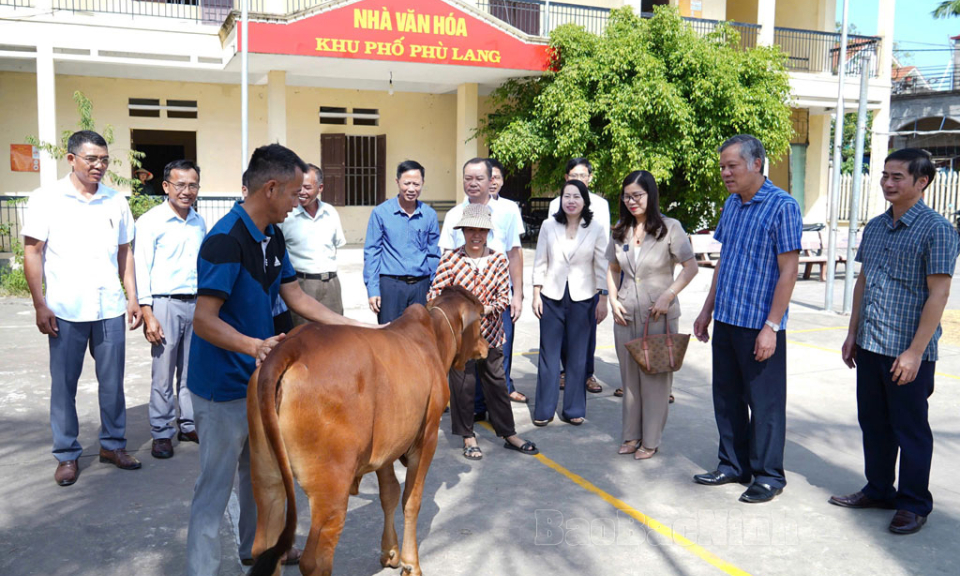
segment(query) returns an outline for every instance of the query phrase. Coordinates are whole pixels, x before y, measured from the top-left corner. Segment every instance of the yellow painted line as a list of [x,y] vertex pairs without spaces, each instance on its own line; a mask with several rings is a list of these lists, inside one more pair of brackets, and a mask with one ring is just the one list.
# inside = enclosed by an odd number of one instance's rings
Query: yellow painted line
[[[731,576],[751,576],[747,572],[722,559],[663,524],[637,510],[621,500],[604,491],[587,480],[564,467],[541,453],[534,456],[539,462],[570,480],[579,486],[599,497],[618,510],[628,515],[641,524],[668,538],[696,556]],[[492,432],[494,428],[487,422],[480,422],[481,426]]]
[[[828,348],[814,345],[802,342],[799,342],[788,340],[788,343],[813,349],[839,354],[841,351],[836,349]],[[960,380],[960,376],[937,371],[934,375],[944,377],[951,379]]]
[[847,327],[843,326],[844,327],[825,327],[808,329],[798,330],[789,330],[788,333],[791,334],[795,334],[815,332],[828,331],[847,330]]

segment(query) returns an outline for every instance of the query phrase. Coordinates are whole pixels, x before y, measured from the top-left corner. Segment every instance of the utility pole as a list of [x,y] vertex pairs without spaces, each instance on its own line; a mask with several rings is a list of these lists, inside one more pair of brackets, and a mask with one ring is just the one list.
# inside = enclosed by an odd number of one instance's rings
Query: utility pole
[[825,291],[825,311],[833,311],[833,295],[837,249],[836,243],[838,227],[838,216],[839,208],[837,200],[841,184],[841,166],[842,162],[841,151],[843,133],[845,72],[848,39],[847,30],[849,0],[843,0],[843,11],[840,53],[838,60],[838,94],[835,121],[835,126],[833,162],[833,185],[829,193],[828,203],[829,213],[828,236],[827,271]]
[[850,203],[848,238],[845,267],[843,313],[850,314],[852,310],[852,306],[854,287],[854,252],[859,226],[859,210],[862,187],[864,143],[866,128],[867,102],[868,93],[869,73],[871,62],[871,53],[867,51],[863,55],[861,62],[861,81],[857,124],[853,179]]

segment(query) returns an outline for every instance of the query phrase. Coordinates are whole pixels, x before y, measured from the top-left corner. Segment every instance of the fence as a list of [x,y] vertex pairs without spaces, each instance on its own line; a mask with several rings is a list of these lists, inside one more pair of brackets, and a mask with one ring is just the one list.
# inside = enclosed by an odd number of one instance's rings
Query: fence
[[[787,66],[790,71],[838,74],[838,65],[840,54],[841,35],[837,33],[776,27],[774,35],[774,44],[779,46],[787,56]],[[871,77],[877,77],[879,68],[879,60],[878,55],[881,39],[876,37],[848,35],[847,60],[845,72],[857,76],[861,74],[863,63],[863,55],[868,53],[872,55],[869,73]]]
[[[960,172],[942,171],[937,174],[933,182],[924,193],[924,202],[931,208],[952,222],[954,221],[954,212],[960,210]],[[886,209],[886,205],[877,206],[876,199],[871,204],[868,200],[870,193],[870,177],[869,173],[863,173],[861,185],[862,191],[859,208],[859,219],[861,227],[870,218],[879,214],[882,210]],[[839,205],[839,219],[849,221],[850,194],[853,187],[853,174],[843,174],[841,178],[840,194],[838,199]]]
[[[869,202],[870,182],[870,177],[869,173],[864,173],[861,180],[861,193],[859,203],[858,217],[861,227],[871,217],[876,215],[880,211],[880,207],[871,207]],[[839,216],[839,220],[849,221],[851,192],[853,189],[853,174],[843,174],[841,178],[840,191],[838,196]]]

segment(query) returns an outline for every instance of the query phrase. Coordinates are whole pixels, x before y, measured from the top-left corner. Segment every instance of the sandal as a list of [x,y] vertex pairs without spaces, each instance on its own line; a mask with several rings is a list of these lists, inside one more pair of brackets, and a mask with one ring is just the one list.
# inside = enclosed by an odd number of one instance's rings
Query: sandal
[[600,393],[603,389],[594,376],[592,376],[586,380],[586,390],[591,393]]
[[530,441],[527,441],[522,445],[518,447],[505,440],[504,447],[508,449],[513,450],[529,455],[535,455],[539,454],[539,451],[534,443]]
[[553,419],[552,416],[550,419],[544,420],[533,420],[534,425],[539,427],[543,427],[547,425],[554,420]]
[[481,460],[483,456],[481,449],[477,446],[464,446],[463,451],[463,456],[469,460]]
[[670,393],[668,403],[672,405],[675,401],[674,395]]
[[631,441],[623,442],[618,450],[618,454],[623,455],[627,455],[635,453],[640,447],[641,443],[640,439],[635,441]]
[[586,419],[582,417],[568,418],[561,417],[561,421],[575,426],[579,426],[583,424]]
[[653,450],[640,446],[636,451],[634,455],[634,460],[643,460],[652,458],[658,451],[658,448],[652,449]]
[[527,403],[528,399],[525,395],[515,390],[508,395],[509,399],[513,402],[522,403]]
[[616,397],[623,397],[624,395],[624,393],[623,388],[617,388],[613,394]]

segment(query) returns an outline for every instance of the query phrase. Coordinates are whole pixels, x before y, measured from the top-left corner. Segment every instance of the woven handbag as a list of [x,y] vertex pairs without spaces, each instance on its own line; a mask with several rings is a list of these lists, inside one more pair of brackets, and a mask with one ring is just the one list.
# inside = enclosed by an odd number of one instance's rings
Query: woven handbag
[[630,341],[625,344],[627,349],[643,371],[648,374],[656,374],[676,371],[681,367],[690,338],[690,334],[670,334],[669,321],[664,317],[666,328],[666,334],[648,335],[650,317],[648,316],[645,322],[643,336]]

